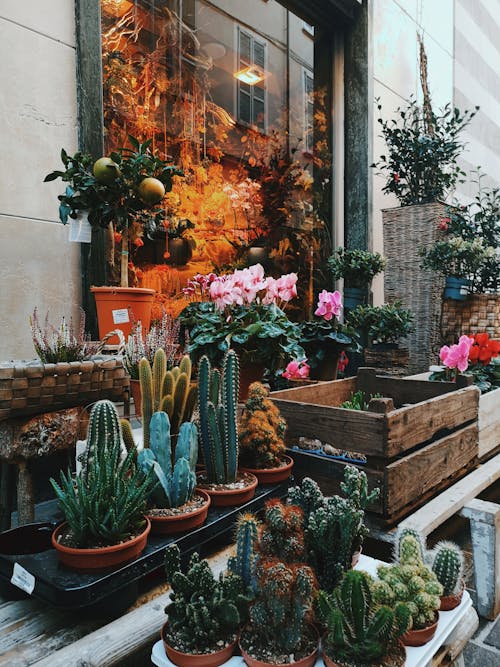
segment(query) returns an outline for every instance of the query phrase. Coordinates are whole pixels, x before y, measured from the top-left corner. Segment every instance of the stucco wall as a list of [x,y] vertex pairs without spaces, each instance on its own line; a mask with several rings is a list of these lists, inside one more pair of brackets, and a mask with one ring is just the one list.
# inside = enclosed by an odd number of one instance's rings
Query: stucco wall
[[1,143],[0,216],[0,360],[12,358],[32,358],[34,353],[27,319],[36,305],[43,317],[48,310],[54,323],[63,315],[73,315],[80,302],[80,245],[67,242],[68,232],[58,221],[58,195],[61,190],[61,182],[43,184],[43,178],[48,172],[60,166],[59,155],[61,146],[73,153],[77,146],[76,76],[75,71],[75,27],[73,0],[53,0],[43,3],[38,0],[3,0],[0,4],[0,129]]

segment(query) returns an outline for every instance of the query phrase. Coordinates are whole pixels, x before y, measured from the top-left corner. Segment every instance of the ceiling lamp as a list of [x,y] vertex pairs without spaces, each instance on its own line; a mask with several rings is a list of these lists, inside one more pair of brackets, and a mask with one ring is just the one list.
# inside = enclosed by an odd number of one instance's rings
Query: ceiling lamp
[[240,81],[251,86],[255,85],[263,81],[265,77],[265,72],[256,66],[249,66],[234,73],[234,77]]

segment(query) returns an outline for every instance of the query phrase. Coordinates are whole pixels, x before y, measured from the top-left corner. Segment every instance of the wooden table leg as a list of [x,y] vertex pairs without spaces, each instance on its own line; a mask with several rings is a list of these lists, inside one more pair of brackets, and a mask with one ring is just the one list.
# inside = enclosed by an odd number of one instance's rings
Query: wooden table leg
[[15,490],[15,479],[16,469],[14,465],[4,462],[0,464],[0,531],[8,530],[11,526],[11,515],[13,508],[13,501]]
[[35,517],[34,508],[34,500],[32,475],[27,462],[22,460],[18,465],[17,494],[18,525],[22,525],[33,522]]

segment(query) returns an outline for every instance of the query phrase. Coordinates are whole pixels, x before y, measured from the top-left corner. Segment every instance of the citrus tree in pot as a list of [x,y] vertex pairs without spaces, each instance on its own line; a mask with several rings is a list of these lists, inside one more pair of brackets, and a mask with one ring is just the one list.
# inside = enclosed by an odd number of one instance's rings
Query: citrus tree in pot
[[[112,263],[114,263],[114,243],[120,243],[120,287],[107,288],[101,287],[93,288],[98,309],[99,331],[101,338],[119,323],[126,336],[131,332],[131,318],[124,315],[116,316],[111,312],[127,309],[131,300],[138,301],[132,308],[136,320],[140,319],[145,330],[149,327],[153,290],[129,292],[129,252],[132,245],[143,245],[142,235],[159,225],[167,213],[160,203],[167,192],[171,190],[174,176],[183,176],[183,172],[174,165],[169,164],[151,150],[152,139],[141,144],[135,137],[129,136],[131,148],[124,147],[106,157],[95,160],[92,156],[78,152],[70,157],[63,148],[61,154],[64,169],[51,172],[45,178],[45,182],[60,179],[67,184],[64,194],[59,195],[59,215],[62,223],[66,224],[69,218],[76,218],[81,214],[87,215],[91,226],[109,229],[112,246]],[[110,302],[110,293],[114,300]]]

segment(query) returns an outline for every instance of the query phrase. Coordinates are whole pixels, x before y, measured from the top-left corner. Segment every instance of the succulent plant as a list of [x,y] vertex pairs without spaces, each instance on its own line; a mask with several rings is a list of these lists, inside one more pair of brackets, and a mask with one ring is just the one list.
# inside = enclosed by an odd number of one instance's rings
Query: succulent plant
[[167,413],[159,411],[153,414],[150,423],[150,447],[139,451],[137,459],[141,469],[147,473],[151,468],[160,483],[152,494],[157,506],[161,508],[175,508],[180,507],[192,499],[196,484],[196,477],[195,470],[198,452],[198,437],[196,425],[192,422],[182,423],[179,433],[174,453],[172,449],[170,422]]
[[221,648],[220,643],[228,642],[234,639],[240,625],[248,614],[249,599],[245,594],[243,581],[235,574],[220,575],[219,580],[215,578],[206,559],[202,561],[197,553],[193,554],[185,571],[181,567],[179,548],[174,543],[166,549],[165,567],[167,580],[171,585],[170,602],[165,609],[169,620],[167,635],[168,643],[181,651],[189,653],[209,653]]
[[121,461],[121,443],[119,419],[114,404],[106,399],[96,403],[90,415],[87,438],[87,447],[82,458],[82,473],[73,481],[71,471],[61,474],[61,482],[59,486],[52,478],[51,483],[62,508],[76,544],[81,548],[116,544],[141,531],[145,524],[144,513],[146,506],[146,499],[156,486],[157,481],[153,474],[144,475],[135,468],[135,448],[130,450],[125,459]]
[[375,582],[366,572],[350,570],[346,572],[339,586],[330,594],[320,590],[317,607],[320,619],[327,629],[322,645],[330,658],[344,662],[367,665],[381,664],[379,662],[395,645],[399,637],[407,631],[411,623],[411,615],[407,604],[399,602],[393,606],[378,606],[373,599],[371,588]]
[[246,589],[255,593],[256,585],[255,572],[257,561],[257,554],[256,549],[259,530],[259,523],[254,515],[250,513],[243,513],[238,517],[236,529],[236,555],[228,558],[228,570],[241,578]]
[[200,359],[198,380],[199,390],[199,412],[200,438],[208,481],[217,484],[227,484],[236,481],[239,447],[237,421],[237,408],[239,384],[239,368],[238,357],[234,351],[230,350],[225,355],[221,371],[212,369],[208,357],[204,356]]
[[451,542],[443,541],[437,544],[432,553],[432,570],[443,587],[443,595],[448,596],[458,594],[463,584],[463,574],[464,562],[463,553],[457,545]]

